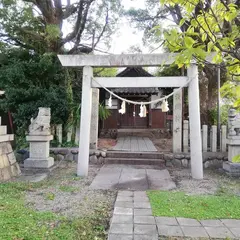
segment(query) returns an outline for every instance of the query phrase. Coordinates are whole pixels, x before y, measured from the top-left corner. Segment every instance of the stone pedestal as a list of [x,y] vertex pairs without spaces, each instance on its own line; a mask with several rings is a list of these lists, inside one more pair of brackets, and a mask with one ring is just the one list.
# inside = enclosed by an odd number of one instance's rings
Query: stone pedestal
[[240,137],[238,136],[229,136],[228,140],[227,138],[228,150],[228,161],[223,163],[223,168],[226,172],[228,175],[235,176],[240,176],[240,163],[234,163],[233,161],[235,156],[236,156],[240,155]]
[[239,132],[240,128],[240,120],[236,118],[236,110],[234,109],[230,109],[228,115],[228,124],[229,130],[227,142],[228,146],[228,162],[224,162],[223,164],[223,168],[229,176],[240,176],[240,162],[235,162],[235,158],[236,158],[240,159],[240,136]]
[[30,135],[26,137],[27,140],[30,144],[30,154],[29,158],[24,161],[24,168],[38,168],[45,169],[49,168],[54,165],[54,159],[51,157],[49,157],[49,148],[50,142],[53,138],[53,136],[52,135],[42,136],[38,136]]
[[1,117],[0,120],[0,181],[3,181],[8,180],[12,177],[18,176],[21,172],[21,171],[17,162],[14,154],[12,148],[10,141],[13,141],[14,137],[14,135],[12,134],[7,134],[7,127],[5,126],[1,126]]
[[228,175],[235,177],[240,177],[240,163],[235,163],[228,161],[227,162],[223,162],[223,168]]

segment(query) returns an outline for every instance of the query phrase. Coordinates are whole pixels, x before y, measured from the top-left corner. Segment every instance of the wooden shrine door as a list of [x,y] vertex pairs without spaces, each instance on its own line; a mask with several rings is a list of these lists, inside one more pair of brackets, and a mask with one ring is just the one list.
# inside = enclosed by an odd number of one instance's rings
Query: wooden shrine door
[[[135,105],[126,103],[126,113],[120,116],[121,122],[121,128],[147,128],[148,126],[148,113],[147,116],[142,118],[139,116],[140,110],[140,105]],[[148,111],[148,106],[146,106],[147,108],[147,113]]]

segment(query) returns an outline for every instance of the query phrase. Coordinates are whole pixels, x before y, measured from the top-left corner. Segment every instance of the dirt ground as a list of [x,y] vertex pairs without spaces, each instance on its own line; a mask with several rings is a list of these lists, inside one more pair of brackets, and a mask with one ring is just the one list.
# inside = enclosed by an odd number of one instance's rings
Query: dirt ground
[[164,138],[165,139],[151,138],[152,141],[155,146],[159,152],[171,152],[172,150],[172,139]]
[[[101,165],[90,165],[88,178],[80,178],[76,176],[76,172],[77,164],[74,162],[64,162],[61,163],[59,168],[52,172],[44,187],[42,188],[37,188],[27,192],[26,199],[26,205],[40,211],[49,211],[72,218],[81,216],[82,217],[92,215],[98,209],[104,210],[107,214],[109,221],[111,216],[117,192],[116,191],[100,190],[91,190],[89,186],[101,167]],[[183,191],[189,194],[224,194],[233,193],[240,196],[240,179],[233,179],[228,177],[217,171],[204,170],[204,180],[193,180],[191,177],[190,169],[168,169],[172,178],[176,183],[177,187],[178,188],[172,191]],[[161,238],[163,239],[174,240],[172,239],[178,240],[182,239],[186,240],[189,238]]]
[[107,149],[107,150],[112,148],[113,147],[117,144],[117,140],[116,139],[104,138],[99,138],[98,141],[98,148],[101,149]]
[[202,180],[195,180],[191,178],[191,170],[189,169],[168,169],[170,174],[172,178],[175,182],[177,186],[177,191],[182,191],[188,194],[196,195],[197,194],[230,194],[239,195],[240,197],[240,179],[238,178],[231,178],[229,177],[225,174],[216,169],[217,170],[204,169],[204,179]]
[[89,186],[99,170],[99,166],[95,165],[91,165],[89,169],[89,173],[88,177],[82,179],[76,176],[76,172],[77,166],[75,162],[65,162],[65,161],[60,164],[59,168],[53,171],[48,179],[46,184],[43,184],[47,187],[34,189],[33,191],[27,192],[26,199],[26,204],[32,207],[37,210],[42,211],[49,211],[69,217],[88,216],[95,213],[93,212],[100,208],[106,208],[110,216],[116,196],[116,192],[104,190],[105,191],[95,190],[91,190]]
[[[93,190],[88,188],[102,165],[90,165],[88,177],[82,179],[76,176],[75,172],[77,167],[75,162],[63,162],[58,169],[51,173],[51,175],[48,180],[48,186],[45,188],[36,189],[27,193],[26,199],[27,205],[29,205],[40,211],[50,211],[72,217],[82,215],[80,216],[88,215],[94,212],[95,209],[100,208],[104,206],[109,208],[109,214],[112,210],[116,195],[116,191],[98,190]],[[191,173],[190,169],[168,169],[173,180],[176,183],[177,187],[174,191],[182,191],[188,194],[211,194],[232,193],[240,196],[240,179],[226,177],[226,175],[216,170],[204,170],[204,180],[195,180],[191,178]]]

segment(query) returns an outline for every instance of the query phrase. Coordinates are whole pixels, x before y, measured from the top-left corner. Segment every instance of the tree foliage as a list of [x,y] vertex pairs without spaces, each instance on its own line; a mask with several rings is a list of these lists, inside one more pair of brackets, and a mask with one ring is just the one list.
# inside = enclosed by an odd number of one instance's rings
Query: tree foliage
[[10,111],[13,116],[14,122],[19,134],[24,134],[30,122],[30,119],[36,115],[38,111],[38,107],[51,107],[51,121],[56,124],[59,123],[65,123],[69,114],[69,110],[66,91],[63,84],[65,75],[57,59],[56,55],[50,54],[41,55],[31,54],[27,51],[23,51],[18,49],[8,50],[5,54],[1,54],[0,63],[0,89],[5,90],[5,96],[0,101],[0,108],[5,112]]
[[[119,0],[82,0],[74,1],[68,0],[64,1],[60,0],[0,0],[0,28],[1,26],[0,37],[3,44],[19,46],[28,49],[34,50],[39,53],[50,52],[61,53],[66,51],[72,53],[81,52],[88,52],[95,48],[100,42],[109,43],[109,38],[116,28],[116,24],[121,10],[121,5]],[[66,50],[66,43],[68,46]],[[86,44],[88,48],[86,51]]]
[[[215,1],[207,0],[195,0],[191,1],[177,0],[162,0],[160,5],[158,0],[147,0],[146,9],[133,9],[127,12],[127,15],[130,16],[131,22],[137,27],[145,29],[145,38],[151,39],[150,43],[158,44],[157,48],[162,46],[169,51],[174,52],[178,54],[175,64],[177,63],[179,67],[188,65],[191,59],[195,57],[200,63],[205,65],[199,71],[201,102],[201,115],[202,122],[206,124],[210,123],[209,116],[209,112],[216,108],[217,98],[217,68],[215,64],[210,64],[205,61],[205,57],[215,52],[217,53],[214,58],[214,63],[219,64],[221,61],[221,86],[231,76],[238,74],[239,62],[238,54],[239,54],[239,22],[238,18],[239,14],[239,2],[229,2],[225,0],[219,0]],[[231,43],[230,39],[234,39],[235,46]],[[229,12],[224,10],[229,7]]]
[[[176,12],[181,10],[181,15],[177,15],[176,23],[179,25],[169,31],[165,31],[164,34],[165,42],[170,51],[179,53],[177,57],[176,62],[180,67],[184,64],[190,64],[191,59],[195,58],[205,63],[206,58],[214,52],[214,55],[212,61],[216,64],[223,64],[227,69],[229,74],[233,76],[240,76],[240,34],[239,3],[226,0],[218,0],[214,1],[206,0],[193,0],[189,1],[181,0],[161,0],[162,5],[172,9]],[[179,31],[179,28],[184,29],[184,31]]]

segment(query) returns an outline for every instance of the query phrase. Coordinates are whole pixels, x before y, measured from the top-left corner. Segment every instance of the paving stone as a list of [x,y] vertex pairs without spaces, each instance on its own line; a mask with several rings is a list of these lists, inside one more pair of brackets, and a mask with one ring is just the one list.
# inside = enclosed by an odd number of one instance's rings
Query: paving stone
[[133,202],[118,201],[116,201],[115,206],[116,207],[131,208],[133,208]]
[[108,239],[109,240],[133,240],[133,235],[118,234],[109,234]]
[[158,240],[158,235],[134,235],[134,240]]
[[224,238],[228,237],[232,238],[234,237],[232,233],[225,227],[205,227],[205,229],[211,238]]
[[112,219],[112,223],[126,224],[127,223],[133,223],[133,216],[131,215],[116,215],[114,214]]
[[156,224],[155,220],[153,216],[134,216],[134,223],[137,224],[148,224],[153,225],[151,224]]
[[133,197],[133,191],[119,191],[118,194],[118,196],[131,197]]
[[177,218],[169,217],[155,217],[156,223],[160,225],[173,225],[177,226],[179,225],[176,219]]
[[176,218],[179,224],[179,225],[184,226],[197,226],[201,227],[200,221],[199,223],[197,220],[188,218],[182,218],[178,217]]
[[180,236],[184,236],[182,230],[180,226],[176,226],[164,225],[157,225],[158,230],[158,234],[161,236],[172,236],[176,237]]
[[151,208],[150,203],[148,202],[134,202],[134,208]]
[[117,234],[133,234],[133,224],[111,224],[110,231],[110,233]]
[[172,179],[156,180],[158,179],[149,179],[149,188],[147,189],[156,190],[171,190],[176,188],[176,186],[175,181],[174,183]]
[[164,170],[146,169],[146,173],[147,171],[148,178],[153,179],[162,180],[167,179],[171,179],[171,177],[168,170],[164,169]]
[[184,234],[184,236],[191,237],[208,237],[208,235],[204,228],[203,227],[187,226],[181,226],[181,228]]
[[134,191],[134,197],[147,197],[147,195],[145,191]]
[[221,220],[224,224],[225,225],[228,227],[233,228],[235,228],[240,227],[240,220],[230,219],[221,219]]
[[222,222],[219,220],[201,220],[200,223],[205,227],[223,227],[224,226]]
[[124,168],[123,168],[122,171],[119,181],[118,185],[118,189],[124,189],[141,190],[147,190],[148,188],[148,183],[147,181],[145,169]]
[[157,234],[157,230],[156,225],[148,225],[138,224],[134,224],[134,234],[138,235],[136,234],[151,235],[155,235]]
[[236,236],[234,237],[240,238],[240,226],[237,228],[229,228],[229,230]]
[[114,214],[127,215],[133,215],[133,209],[131,208],[125,208],[119,207],[115,207],[114,210]]
[[123,202],[121,201],[129,202],[133,201],[133,197],[119,196],[118,196],[116,200],[116,201],[120,201]]
[[136,197],[138,196],[134,197],[134,202],[149,202],[149,198],[147,197]]
[[144,209],[134,209],[134,215],[137,216],[152,216],[152,210],[150,209],[146,209],[142,208]]

